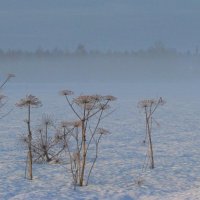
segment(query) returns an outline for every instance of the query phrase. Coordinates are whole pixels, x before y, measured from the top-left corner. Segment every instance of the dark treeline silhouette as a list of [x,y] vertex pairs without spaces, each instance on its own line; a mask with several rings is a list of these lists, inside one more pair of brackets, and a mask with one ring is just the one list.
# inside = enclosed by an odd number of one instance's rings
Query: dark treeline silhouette
[[33,59],[43,59],[50,58],[50,59],[74,57],[82,57],[86,56],[95,57],[128,57],[149,58],[173,58],[185,56],[191,57],[195,56],[200,57],[199,50],[198,52],[198,47],[195,47],[193,52],[187,50],[184,52],[177,51],[175,48],[168,48],[161,42],[155,42],[153,46],[149,48],[132,51],[114,51],[110,50],[106,51],[94,50],[87,50],[85,46],[83,44],[79,44],[75,50],[73,51],[59,49],[57,48],[50,50],[39,48],[34,51],[17,50],[13,49],[6,50],[0,49],[0,60],[4,60]]

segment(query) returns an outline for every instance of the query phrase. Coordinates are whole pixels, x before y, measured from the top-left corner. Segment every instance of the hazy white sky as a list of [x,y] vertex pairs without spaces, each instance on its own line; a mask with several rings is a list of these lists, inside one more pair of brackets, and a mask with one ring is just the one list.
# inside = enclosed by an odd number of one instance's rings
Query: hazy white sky
[[74,50],[79,43],[84,44],[88,49],[113,50],[126,50],[146,48],[152,45],[156,41],[161,41],[168,46],[183,50],[189,49],[192,50],[196,48],[194,47],[200,45],[200,0],[0,0],[0,48],[5,49],[11,48],[18,49],[34,50],[39,47],[51,49],[56,47],[60,48]]

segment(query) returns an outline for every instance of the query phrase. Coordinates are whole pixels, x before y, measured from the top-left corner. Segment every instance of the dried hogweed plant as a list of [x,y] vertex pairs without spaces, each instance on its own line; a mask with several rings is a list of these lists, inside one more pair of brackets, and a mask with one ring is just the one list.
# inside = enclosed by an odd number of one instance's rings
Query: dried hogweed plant
[[31,108],[36,108],[41,106],[42,105],[40,100],[36,97],[32,95],[27,95],[26,97],[21,99],[16,105],[17,107],[22,108],[27,108],[28,113],[26,114],[28,115],[26,120],[25,121],[26,125],[27,123],[27,134],[25,139],[24,137],[24,141],[27,143],[28,147],[27,158],[26,162],[26,166],[29,166],[28,167],[28,177],[26,174],[27,167],[26,167],[25,172],[25,177],[29,178],[31,181],[33,177],[32,170],[32,165],[33,161],[32,150],[32,137],[31,120]]
[[[163,105],[166,103],[161,96],[158,100],[154,99],[148,99],[140,101],[139,100],[138,107],[144,110],[145,116],[145,126],[146,130],[144,143],[146,143],[148,144],[148,148],[147,153],[149,159],[146,160],[150,160],[150,168],[152,169],[155,167],[154,160],[153,146],[152,139],[152,126],[153,122],[156,122],[158,124],[154,118],[153,119],[153,114],[154,114],[158,107]],[[148,166],[148,163],[147,164]]]
[[63,125],[63,138],[65,135],[67,150],[69,154],[71,170],[72,176],[73,176],[74,186],[78,185],[80,186],[87,185],[89,181],[90,176],[96,162],[98,155],[99,144],[103,135],[104,135],[110,132],[102,128],[99,128],[100,123],[105,116],[110,107],[110,102],[116,100],[116,97],[110,95],[106,96],[96,95],[83,95],[76,97],[71,100],[69,96],[73,95],[73,92],[68,90],[63,90],[61,93],[66,99],[70,107],[77,119],[77,121],[73,122],[65,122],[65,128]]

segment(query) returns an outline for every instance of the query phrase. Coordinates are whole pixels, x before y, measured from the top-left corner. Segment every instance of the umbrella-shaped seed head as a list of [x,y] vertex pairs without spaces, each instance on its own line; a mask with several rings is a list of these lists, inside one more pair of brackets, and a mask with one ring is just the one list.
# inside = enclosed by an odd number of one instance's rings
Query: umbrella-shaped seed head
[[22,107],[20,108],[25,107],[31,106],[34,107],[40,107],[42,104],[40,100],[36,97],[32,95],[27,95],[26,97],[21,99],[16,105],[18,107]]

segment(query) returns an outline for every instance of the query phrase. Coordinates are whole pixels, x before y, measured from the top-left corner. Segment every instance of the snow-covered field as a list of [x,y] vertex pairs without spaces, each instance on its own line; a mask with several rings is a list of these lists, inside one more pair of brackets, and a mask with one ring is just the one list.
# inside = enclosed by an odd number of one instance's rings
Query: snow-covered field
[[[15,109],[5,118],[0,120],[0,199],[5,200],[62,200],[83,199],[92,200],[97,199],[106,200],[157,200],[196,200],[200,199],[200,106],[199,83],[172,83],[168,82],[164,83],[144,83],[140,82],[124,83],[74,83],[53,84],[44,83],[46,84],[9,83],[4,91],[10,98],[8,110],[11,106]],[[43,113],[53,114],[55,119],[58,121],[69,117],[67,106],[62,96],[58,94],[61,89],[69,89],[74,91],[77,95],[84,94],[101,94],[103,95],[110,94],[119,98],[112,106],[117,110],[103,122],[104,126],[109,129],[112,134],[105,136],[102,141],[100,147],[100,154],[88,186],[73,190],[71,175],[65,164],[34,164],[33,169],[34,180],[30,181],[24,178],[24,173],[26,153],[21,146],[19,140],[19,136],[25,129],[25,125],[23,121],[25,118],[25,110],[16,108],[13,105],[21,98],[28,94],[33,94],[40,98],[43,103],[43,107],[33,110],[34,120],[40,118]],[[157,98],[161,96],[166,100],[167,104],[156,111],[155,117],[160,124],[160,126],[153,125],[153,139],[155,158],[155,170],[148,169],[145,173],[141,174],[145,157],[146,148],[142,142],[145,134],[144,119],[144,114],[137,107],[137,102],[145,98]],[[141,175],[143,182],[140,186],[135,183],[139,175]]]

